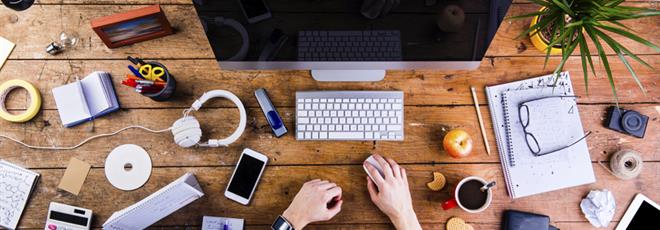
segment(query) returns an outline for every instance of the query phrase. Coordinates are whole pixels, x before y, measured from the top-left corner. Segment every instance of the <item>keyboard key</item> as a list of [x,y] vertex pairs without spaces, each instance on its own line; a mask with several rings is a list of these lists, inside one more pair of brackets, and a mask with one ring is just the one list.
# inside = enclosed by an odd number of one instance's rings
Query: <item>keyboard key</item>
[[387,130],[390,131],[397,131],[402,130],[402,126],[400,125],[387,125]]
[[298,118],[298,119],[297,123],[300,124],[305,124],[309,123],[309,118]]
[[364,133],[362,132],[329,132],[328,135],[329,138],[334,139],[359,139],[364,138]]

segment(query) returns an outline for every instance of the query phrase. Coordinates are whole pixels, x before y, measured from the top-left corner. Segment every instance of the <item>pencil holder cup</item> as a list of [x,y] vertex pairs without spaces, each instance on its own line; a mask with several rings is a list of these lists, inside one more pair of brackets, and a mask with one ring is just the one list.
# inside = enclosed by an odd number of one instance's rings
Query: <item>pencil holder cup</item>
[[163,80],[165,80],[166,84],[161,91],[151,94],[144,94],[142,95],[146,96],[155,101],[165,101],[172,97],[176,89],[176,81],[174,77],[172,76],[164,65],[158,62],[147,62],[147,64],[149,64],[153,66],[157,66],[163,68],[165,73],[162,77]]

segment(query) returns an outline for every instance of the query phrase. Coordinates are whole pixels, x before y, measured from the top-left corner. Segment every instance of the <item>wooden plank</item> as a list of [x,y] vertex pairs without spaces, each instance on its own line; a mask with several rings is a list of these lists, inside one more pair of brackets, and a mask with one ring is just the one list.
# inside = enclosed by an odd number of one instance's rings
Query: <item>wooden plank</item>
[[[51,90],[58,86],[75,81],[75,77],[83,78],[89,73],[98,70],[109,71],[114,77],[115,89],[123,108],[185,108],[206,91],[216,89],[225,89],[236,93],[248,107],[259,107],[253,95],[254,89],[265,87],[276,106],[294,106],[295,96],[294,91],[315,90],[401,90],[405,92],[405,105],[467,105],[473,103],[469,90],[470,85],[477,87],[479,100],[482,105],[487,103],[483,87],[547,74],[552,70],[543,70],[543,57],[520,57],[518,58],[495,58],[483,61],[479,69],[472,71],[439,71],[425,70],[403,71],[389,71],[386,80],[377,82],[317,82],[311,78],[308,71],[219,71],[214,60],[162,60],[177,80],[177,92],[172,101],[159,103],[137,94],[119,82],[130,72],[125,68],[130,62],[122,60],[111,61],[53,60],[49,61],[35,60],[9,60],[0,72],[0,83],[17,77],[34,83],[41,92],[45,109],[56,109]],[[660,102],[660,92],[656,80],[660,76],[660,72],[633,63],[641,80],[647,91],[645,96],[622,64],[615,61],[612,65],[620,103]],[[589,77],[589,95],[585,93],[584,82],[578,57],[572,57],[565,69],[571,73],[576,95],[581,96],[579,103],[610,103],[614,102],[609,84],[602,69],[598,68],[598,78]],[[12,93],[6,105],[11,109],[21,109],[26,107],[25,93]],[[645,56],[651,65],[660,66],[660,59],[653,56]],[[230,103],[220,103],[212,102],[206,106],[230,106]],[[554,66],[557,62],[557,57],[550,61],[549,66]]]
[[[120,59],[128,55],[139,55],[151,58],[214,58],[206,37],[202,31],[201,24],[196,16],[196,11],[192,5],[164,5],[163,8],[171,23],[178,30],[176,34],[167,37],[116,49],[107,49],[88,25],[90,19],[139,7],[127,5],[42,5],[23,12],[17,12],[5,9],[0,9],[0,17],[9,22],[0,25],[0,29],[5,37],[18,45],[10,58],[15,59]],[[536,51],[525,37],[519,41],[513,39],[528,25],[527,21],[515,21],[503,23],[486,56],[544,56],[541,52]],[[78,47],[73,51],[56,56],[47,55],[44,51],[44,47],[56,38],[62,29],[70,29],[77,28],[82,40]],[[642,36],[657,44],[660,31],[656,29],[658,24],[658,17],[634,20],[628,24]],[[637,43],[625,42],[629,49],[638,54],[657,54],[653,50]],[[514,4],[508,14],[513,15],[535,10],[536,6],[529,4]],[[517,47],[522,47],[521,42],[527,48],[519,54]],[[647,2],[633,5],[650,6]]]
[[[65,168],[70,157],[76,157],[98,167],[103,167],[105,156],[113,149],[121,144],[133,143],[142,146],[151,154],[154,166],[219,166],[234,165],[242,149],[247,147],[270,154],[272,165],[341,164],[359,164],[372,152],[381,153],[405,163],[432,163],[499,162],[489,114],[486,108],[482,108],[491,147],[493,154],[486,156],[473,106],[457,106],[453,107],[406,107],[405,142],[367,141],[359,142],[295,141],[294,136],[294,111],[289,108],[279,110],[290,133],[281,138],[274,138],[260,110],[250,108],[247,129],[239,141],[228,148],[201,148],[183,149],[174,144],[170,133],[154,134],[136,130],[128,131],[119,135],[94,141],[74,151],[57,151],[31,150],[0,138],[0,158],[20,163],[33,168]],[[112,132],[122,127],[138,124],[155,129],[163,129],[181,116],[181,109],[145,110],[141,109],[118,112],[74,128],[63,128],[55,111],[45,111],[32,122],[25,124],[0,123],[2,133],[34,145],[59,146],[71,146],[90,136]],[[605,105],[583,105],[579,107],[585,131],[594,132],[587,140],[592,160],[606,160],[610,154],[622,148],[630,148],[640,152],[646,161],[660,161],[659,141],[660,129],[656,105],[639,105],[625,107],[651,116],[645,139],[639,139],[606,129],[601,123],[605,116]],[[206,109],[194,114],[201,121],[205,137],[221,138],[230,134],[238,121],[236,109]],[[442,131],[462,127],[474,137],[474,152],[470,157],[459,159],[450,158],[442,148]]]
[[[538,50],[532,45],[528,37],[523,37],[517,40],[518,35],[529,27],[531,18],[522,20],[506,20],[501,24],[495,37],[486,53],[486,56],[545,56],[545,53]],[[660,17],[652,17],[639,19],[622,21],[622,23],[631,28],[638,35],[656,44],[660,43],[660,30],[657,29],[660,24]],[[616,40],[636,54],[657,54],[658,52],[650,48],[618,35],[609,33]],[[540,8],[534,4],[514,4],[507,13],[507,17],[531,13]],[[654,8],[654,3],[632,3],[627,5],[639,7]],[[596,48],[589,39],[589,49],[593,55],[597,54]],[[607,48],[609,55],[614,53],[611,49]],[[573,54],[579,56],[579,48]],[[603,41],[603,46],[608,47]]]
[[[0,9],[0,19],[8,23],[0,24],[1,35],[17,45],[10,57],[12,59],[124,59],[128,55],[155,58],[214,58],[198,17],[192,5],[166,5],[162,7],[172,26],[175,30],[175,34],[165,37],[115,49],[108,49],[93,31],[89,23],[91,19],[139,8],[144,6],[112,5],[42,5],[23,12],[12,11],[4,8]],[[63,29],[77,31],[81,38],[80,42],[74,49],[55,56],[50,55],[45,52],[45,47],[51,42],[55,40]]]
[[[20,228],[36,228],[42,226],[48,203],[53,201],[82,206],[93,210],[95,214],[93,225],[99,227],[114,211],[138,201],[187,172],[195,173],[206,195],[199,200],[161,221],[157,225],[200,225],[202,215],[225,216],[245,218],[248,224],[270,224],[275,217],[285,209],[303,182],[315,178],[323,178],[338,183],[343,189],[345,203],[342,212],[328,223],[350,224],[355,223],[389,223],[385,216],[377,210],[368,197],[365,184],[365,175],[361,166],[272,166],[268,167],[250,205],[242,206],[223,197],[223,192],[233,167],[155,168],[148,183],[143,188],[129,192],[123,192],[112,187],[106,180],[102,169],[92,169],[78,197],[55,189],[64,170],[36,170],[43,176],[20,222]],[[586,185],[519,199],[510,201],[503,186],[504,182],[497,164],[427,165],[405,165],[409,175],[413,200],[416,212],[422,223],[443,224],[449,217],[458,216],[470,222],[493,224],[500,223],[502,209],[515,209],[547,214],[555,221],[583,222],[584,218],[579,209],[579,201],[592,189],[609,189],[613,191],[618,207],[625,207],[636,193],[641,192],[655,200],[660,199],[660,184],[655,183],[660,171],[660,163],[652,162],[645,165],[645,169],[638,178],[627,181],[621,181],[610,175],[596,164],[593,165],[598,181],[594,184]],[[479,214],[470,214],[457,210],[442,211],[439,206],[442,201],[449,198],[447,190],[432,193],[425,185],[431,178],[431,171],[441,171],[447,176],[449,183],[455,183],[460,178],[467,175],[478,175],[490,180],[496,180],[498,184],[494,191],[494,198],[490,208]],[[618,208],[613,220],[619,220],[626,209]],[[112,206],[107,202],[113,200]]]
[[[309,225],[304,229],[322,229],[320,230],[333,229],[345,230],[352,229],[395,229],[394,226],[388,223],[368,224],[340,224],[342,223],[334,224],[321,222]],[[587,222],[553,222],[551,219],[551,224],[561,229],[599,229],[594,227]],[[497,230],[501,229],[501,224],[468,222],[474,229],[485,230],[491,229],[492,230]],[[180,226],[158,226],[158,229],[168,230],[173,229],[197,229],[202,227],[198,225],[184,225]],[[445,223],[433,224],[425,224],[421,224],[423,229],[437,229],[442,230],[446,229]],[[248,225],[244,228],[248,230],[255,229],[265,229],[270,228],[270,224],[258,225]],[[614,227],[619,221],[612,221],[608,227]],[[23,228],[27,230],[36,230],[42,228]],[[92,229],[101,229],[99,226]]]

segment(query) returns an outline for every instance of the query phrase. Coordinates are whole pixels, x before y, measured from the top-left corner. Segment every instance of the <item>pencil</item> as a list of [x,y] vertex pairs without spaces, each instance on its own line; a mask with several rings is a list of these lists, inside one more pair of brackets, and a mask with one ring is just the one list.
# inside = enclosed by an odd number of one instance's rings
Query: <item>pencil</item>
[[475,88],[472,86],[470,86],[471,92],[475,107],[479,123],[480,128],[487,154],[490,155],[490,149],[486,135],[485,128],[484,129],[483,119],[480,110],[479,104],[477,99],[476,92]]

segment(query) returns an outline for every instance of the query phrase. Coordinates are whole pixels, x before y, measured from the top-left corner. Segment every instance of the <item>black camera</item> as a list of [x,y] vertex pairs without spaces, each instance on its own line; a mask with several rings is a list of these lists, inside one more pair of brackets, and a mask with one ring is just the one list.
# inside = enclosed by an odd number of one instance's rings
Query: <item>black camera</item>
[[608,109],[608,115],[605,124],[608,128],[616,131],[634,136],[639,138],[643,138],[646,130],[649,117],[641,114],[639,112],[631,110],[626,110],[613,106]]

